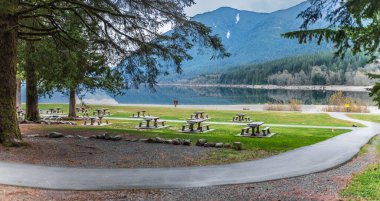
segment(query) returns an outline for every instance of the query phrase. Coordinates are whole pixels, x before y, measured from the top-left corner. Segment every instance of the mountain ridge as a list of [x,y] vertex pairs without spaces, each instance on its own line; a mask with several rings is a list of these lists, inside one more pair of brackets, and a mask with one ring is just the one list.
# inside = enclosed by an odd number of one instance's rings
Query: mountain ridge
[[[287,9],[280,10],[269,13],[261,13],[252,11],[240,10],[229,7],[222,7],[212,11],[196,15],[190,19],[203,23],[212,28],[214,34],[218,35],[221,39],[227,51],[232,54],[230,58],[219,60],[210,60],[211,55],[209,50],[202,50],[204,53],[198,54],[199,46],[196,46],[189,52],[194,59],[183,63],[183,74],[179,75],[173,74],[165,78],[165,81],[175,81],[202,74],[212,73],[216,71],[223,71],[230,68],[248,64],[264,62],[286,57],[330,50],[327,44],[320,46],[314,44],[300,45],[297,40],[293,40],[282,38],[281,34],[291,31],[298,30],[302,23],[302,19],[297,18],[298,14],[307,8],[308,2],[304,2]],[[319,27],[324,24],[316,24],[315,27]]]

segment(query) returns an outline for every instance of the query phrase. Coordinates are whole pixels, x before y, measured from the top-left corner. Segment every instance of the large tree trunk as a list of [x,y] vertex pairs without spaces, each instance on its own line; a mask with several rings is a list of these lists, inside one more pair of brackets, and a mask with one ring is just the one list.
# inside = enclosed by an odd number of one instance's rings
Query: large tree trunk
[[17,17],[9,13],[16,10],[19,0],[14,0],[12,1],[8,1],[1,3],[2,8],[0,10],[0,143],[6,146],[11,146],[18,145],[21,140],[21,135],[17,120],[16,109],[16,92],[17,88],[16,81],[16,71],[17,27]]
[[37,75],[37,71],[35,63],[32,58],[34,51],[35,53],[35,48],[32,42],[28,42],[27,45],[28,55],[26,61],[25,69],[26,83],[26,119],[30,121],[34,121],[35,122],[40,120],[38,104],[38,99],[37,82],[38,80]]
[[70,117],[75,118],[76,116],[76,104],[75,89],[71,88],[69,94],[70,97],[68,98],[70,99],[69,102],[69,113],[68,117]]

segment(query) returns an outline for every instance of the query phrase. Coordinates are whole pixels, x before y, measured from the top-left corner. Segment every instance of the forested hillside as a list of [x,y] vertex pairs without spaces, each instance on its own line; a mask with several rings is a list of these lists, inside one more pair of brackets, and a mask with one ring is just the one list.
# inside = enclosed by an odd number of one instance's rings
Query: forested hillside
[[362,55],[357,55],[347,54],[343,60],[334,56],[334,54],[330,52],[290,57],[258,64],[255,64],[232,68],[224,73],[216,75],[207,75],[201,76],[196,79],[196,82],[204,82],[212,80],[214,83],[227,84],[263,84],[286,85],[369,85],[373,82],[367,78],[366,73],[369,72],[375,72],[379,70],[379,65],[373,64],[366,65],[368,58]]

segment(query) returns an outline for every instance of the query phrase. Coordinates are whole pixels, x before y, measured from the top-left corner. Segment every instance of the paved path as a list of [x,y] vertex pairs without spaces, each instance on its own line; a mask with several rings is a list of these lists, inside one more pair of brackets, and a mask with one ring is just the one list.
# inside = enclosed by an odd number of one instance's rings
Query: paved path
[[346,162],[354,157],[360,149],[365,144],[380,131],[380,124],[372,123],[351,119],[342,114],[330,114],[336,118],[353,121],[367,125],[368,127],[357,129],[345,134],[340,135],[320,143],[294,150],[271,157],[258,160],[226,165],[197,167],[177,168],[113,169],[92,169],[48,167],[32,165],[0,162],[0,183],[4,184],[20,186],[67,190],[110,190],[134,188],[167,188],[198,187],[216,185],[236,184],[257,182],[298,176],[322,171],[336,167]]

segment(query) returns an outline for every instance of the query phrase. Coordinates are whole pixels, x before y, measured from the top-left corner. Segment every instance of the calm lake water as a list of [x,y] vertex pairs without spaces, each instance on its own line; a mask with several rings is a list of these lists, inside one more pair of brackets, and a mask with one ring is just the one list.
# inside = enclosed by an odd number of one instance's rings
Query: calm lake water
[[[192,88],[188,87],[166,86],[160,86],[162,87],[157,87],[155,92],[145,88],[127,90],[125,95],[114,97],[110,96],[103,92],[98,92],[93,95],[90,94],[85,96],[85,101],[91,104],[95,102],[109,103],[130,104],[172,104],[173,99],[179,100],[179,104],[190,105],[212,105],[241,104],[254,104],[277,103],[286,103],[292,99],[296,99],[301,100],[303,104],[317,105],[326,104],[329,97],[333,92],[329,91],[288,90],[281,89],[277,90],[256,89],[236,88],[208,87],[198,87]],[[372,102],[367,92],[345,92],[346,95],[352,97],[368,104],[372,106]],[[41,102],[61,103],[68,102],[67,96],[56,94],[51,99],[45,98],[41,98]]]

